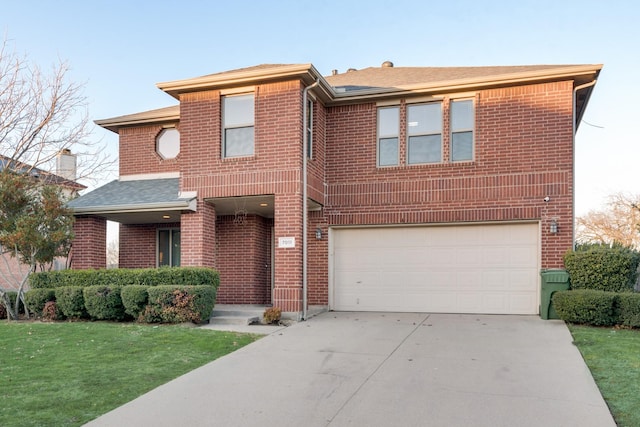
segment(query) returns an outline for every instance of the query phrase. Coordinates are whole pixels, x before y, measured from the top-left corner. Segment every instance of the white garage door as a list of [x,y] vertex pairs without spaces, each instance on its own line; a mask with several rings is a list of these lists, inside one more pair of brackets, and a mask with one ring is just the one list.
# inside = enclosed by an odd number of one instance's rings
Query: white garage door
[[538,224],[517,224],[414,227],[389,227],[333,229],[331,236],[332,245],[330,303],[332,309],[344,311],[393,311],[416,312],[516,314],[537,314],[539,301],[539,251]]

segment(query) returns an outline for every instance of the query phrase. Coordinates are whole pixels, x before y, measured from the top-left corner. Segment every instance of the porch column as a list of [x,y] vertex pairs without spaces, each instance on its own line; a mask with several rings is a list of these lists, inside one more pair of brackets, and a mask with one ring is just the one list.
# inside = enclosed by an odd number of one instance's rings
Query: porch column
[[215,267],[216,262],[215,245],[215,223],[216,215],[214,206],[199,199],[197,203],[197,211],[185,213],[181,214],[181,266]]
[[106,221],[104,218],[95,216],[77,216],[73,227],[75,236],[73,243],[71,254],[71,269],[77,269],[106,268],[106,238],[107,232]]
[[298,194],[275,195],[274,235],[275,243],[274,282],[273,305],[280,308],[283,312],[296,313],[302,313],[302,213],[301,209],[302,203],[302,196]]

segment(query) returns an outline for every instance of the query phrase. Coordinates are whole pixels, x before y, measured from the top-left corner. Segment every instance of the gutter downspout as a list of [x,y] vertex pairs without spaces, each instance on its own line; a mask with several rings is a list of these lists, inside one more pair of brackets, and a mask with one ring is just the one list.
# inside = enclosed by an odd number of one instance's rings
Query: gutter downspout
[[303,164],[302,173],[303,177],[302,184],[302,196],[303,200],[302,205],[303,213],[302,222],[303,228],[302,232],[303,248],[302,260],[303,266],[302,278],[303,294],[303,301],[302,320],[306,320],[307,316],[308,284],[308,252],[308,209],[307,202],[308,198],[307,179],[308,142],[307,131],[307,127],[308,91],[318,85],[320,81],[316,81],[303,89],[303,140]]
[[575,188],[576,184],[575,179],[575,171],[576,135],[577,131],[576,114],[576,110],[577,92],[585,88],[593,86],[597,83],[597,78],[592,81],[578,86],[573,89],[572,112],[572,152],[573,156],[572,163],[572,212],[572,244],[574,251],[576,246],[575,233],[576,235],[575,218]]

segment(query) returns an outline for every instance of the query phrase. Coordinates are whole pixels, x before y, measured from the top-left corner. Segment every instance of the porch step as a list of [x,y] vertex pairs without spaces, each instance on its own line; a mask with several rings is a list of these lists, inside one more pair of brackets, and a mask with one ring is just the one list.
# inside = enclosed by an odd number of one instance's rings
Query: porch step
[[219,304],[215,306],[209,324],[228,325],[249,325],[259,323],[261,322],[263,313],[268,306],[260,305],[237,305]]

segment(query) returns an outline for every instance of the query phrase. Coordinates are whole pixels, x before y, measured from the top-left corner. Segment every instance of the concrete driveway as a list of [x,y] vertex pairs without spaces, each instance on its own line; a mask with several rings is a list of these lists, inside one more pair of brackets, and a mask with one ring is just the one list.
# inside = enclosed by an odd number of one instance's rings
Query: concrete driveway
[[534,316],[503,316],[403,313],[346,313],[328,312],[273,333],[256,342],[158,388],[88,424],[92,426],[351,426],[575,426],[616,426],[565,325],[559,321],[546,321]]

